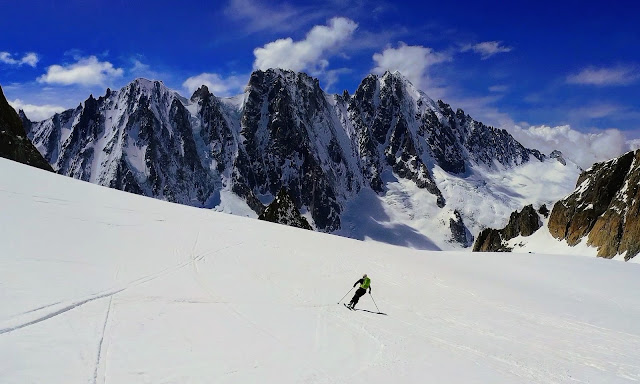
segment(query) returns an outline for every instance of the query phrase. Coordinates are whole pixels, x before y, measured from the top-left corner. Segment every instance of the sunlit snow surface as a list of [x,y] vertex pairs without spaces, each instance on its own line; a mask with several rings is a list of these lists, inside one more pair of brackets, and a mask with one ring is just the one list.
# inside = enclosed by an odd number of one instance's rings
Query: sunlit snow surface
[[[0,340],[0,383],[553,383],[619,383],[640,381],[640,295],[640,265],[575,256],[422,251],[310,232],[231,215],[166,203],[89,184],[0,159]],[[372,278],[373,298],[384,315],[379,315],[370,295],[362,298],[355,313],[336,303],[365,271]]]
[[[484,228],[503,228],[507,223],[512,212],[521,210],[524,206],[532,204],[536,210],[545,203],[550,211],[554,203],[573,192],[580,170],[574,163],[568,162],[566,166],[554,159],[547,159],[542,162],[535,160],[525,164],[508,168],[496,164],[495,169],[488,169],[477,164],[467,175],[456,175],[445,172],[438,165],[433,168],[434,177],[447,203],[442,209],[437,207],[435,196],[424,189],[419,189],[413,181],[396,177],[388,171],[383,175],[386,191],[380,195],[366,189],[349,202],[341,218],[342,226],[335,234],[362,240],[370,240],[424,250],[462,250],[462,245],[452,240],[449,219],[453,217],[454,210],[458,210],[471,234],[475,236]],[[595,255],[597,250],[589,249],[589,255]],[[564,250],[571,247],[554,244]],[[538,251],[545,248],[533,246]],[[470,246],[465,251],[472,251]],[[573,249],[567,253],[575,253]]]

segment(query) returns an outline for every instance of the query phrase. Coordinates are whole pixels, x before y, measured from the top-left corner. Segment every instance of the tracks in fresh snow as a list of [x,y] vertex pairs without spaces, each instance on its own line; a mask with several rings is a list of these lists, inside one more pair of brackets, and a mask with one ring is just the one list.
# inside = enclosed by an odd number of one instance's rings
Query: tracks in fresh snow
[[[59,302],[38,307],[24,312],[0,324],[0,335],[11,332],[34,325],[83,306],[88,303],[105,298],[109,298],[130,288],[142,285],[156,279],[181,269],[193,263],[193,259],[188,259],[178,264],[136,279],[124,285],[92,294],[79,299]],[[213,253],[218,252],[240,244],[235,244],[211,251],[206,252],[196,257],[195,260],[200,260],[206,256]]]
[[[109,297],[125,290],[127,288],[123,288],[110,291],[108,291],[92,295],[90,297],[73,302],[64,304],[52,311],[41,315],[37,315],[42,311],[38,309],[25,312],[25,315],[32,314],[36,314],[35,318],[17,323],[13,325],[6,325],[0,328],[0,335],[6,333],[12,332],[41,322],[50,319],[59,315],[77,308],[93,301],[108,297]],[[46,309],[57,306],[53,304],[40,308],[42,309]]]
[[[102,380],[99,380],[104,383],[106,380],[106,360],[101,364],[103,352],[103,345],[105,342],[105,336],[107,332],[107,327],[112,308],[113,300],[113,294],[110,298],[106,313],[101,335],[98,345],[97,355],[96,360],[93,378],[93,383],[97,384],[98,382],[99,371],[102,365]],[[108,344],[105,348],[105,355],[108,348]]]

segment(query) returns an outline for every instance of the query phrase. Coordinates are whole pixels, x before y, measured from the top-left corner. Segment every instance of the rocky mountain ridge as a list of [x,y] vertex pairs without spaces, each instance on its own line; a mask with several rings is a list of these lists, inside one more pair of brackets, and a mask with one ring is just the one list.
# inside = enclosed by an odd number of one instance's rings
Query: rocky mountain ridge
[[109,90],[97,99],[91,96],[79,106],[41,122],[32,122],[22,113],[29,137],[57,172],[80,179],[123,190],[193,206],[215,208],[225,203],[221,197],[226,190],[240,197],[258,216],[282,188],[286,188],[297,209],[308,213],[314,229],[329,232],[340,230],[342,213],[355,196],[367,188],[384,197],[391,174],[410,182],[433,197],[434,204],[456,222],[445,221],[444,226],[452,228],[447,236],[454,241],[470,243],[464,225],[465,213],[449,206],[435,171],[463,179],[478,169],[506,169],[544,160],[545,156],[535,149],[527,149],[505,131],[484,125],[441,101],[435,102],[398,73],[367,76],[353,94],[329,95],[321,89],[317,80],[305,74],[277,69],[253,72],[243,95],[232,99],[217,98],[204,85],[188,99],[169,89],[162,82],[137,79],[118,91]]

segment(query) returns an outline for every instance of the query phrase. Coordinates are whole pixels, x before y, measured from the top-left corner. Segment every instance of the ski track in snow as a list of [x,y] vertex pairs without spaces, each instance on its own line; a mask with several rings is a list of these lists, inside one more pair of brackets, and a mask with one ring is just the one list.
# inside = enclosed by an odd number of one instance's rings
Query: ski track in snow
[[[43,306],[24,312],[23,315],[34,314],[38,315],[36,318],[22,322],[18,321],[18,324],[12,325],[6,325],[0,329],[0,334],[8,333],[26,327],[36,324],[72,310],[99,299],[109,298],[130,288],[142,285],[158,278],[176,271],[192,263],[192,259],[177,265],[172,268],[168,268],[156,273],[144,276],[133,281],[124,287],[110,290],[94,294],[76,301],[64,303],[55,303]],[[207,252],[197,256],[194,260],[199,260],[208,255],[239,245],[237,244],[223,247],[223,248]],[[44,309],[50,308],[58,306],[54,311],[38,314]],[[15,318],[5,321],[5,324],[13,322],[17,319]]]
[[[111,296],[125,290],[125,288],[99,294],[97,294],[89,298],[65,305],[55,311],[44,314],[32,320],[21,322],[15,325],[0,327],[0,335],[6,333],[12,332],[41,322],[50,319],[66,312],[70,311],[90,302]],[[43,308],[49,308],[52,306],[46,306]],[[35,313],[31,311],[27,313]],[[40,312],[36,310],[35,312]]]
[[[106,359],[102,364],[103,366],[101,375],[101,380],[99,380],[99,376],[99,370],[101,366],[101,357],[103,354],[103,344],[105,341],[105,336],[107,333],[107,327],[109,319],[110,314],[112,309],[113,299],[113,294],[109,300],[108,306],[106,312],[101,336],[99,341],[97,350],[97,354],[93,379],[93,383],[96,384],[100,381],[102,383],[106,383]],[[108,349],[108,344],[105,348],[105,353]]]

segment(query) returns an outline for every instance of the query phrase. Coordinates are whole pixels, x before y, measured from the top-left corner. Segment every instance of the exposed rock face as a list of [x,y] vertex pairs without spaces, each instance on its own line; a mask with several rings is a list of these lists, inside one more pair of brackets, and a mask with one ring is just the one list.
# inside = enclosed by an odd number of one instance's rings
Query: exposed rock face
[[550,212],[545,203],[538,209],[538,213],[545,217],[546,218],[549,216]]
[[475,252],[509,252],[512,250],[506,246],[503,242],[500,230],[495,229],[491,228],[486,228],[480,232],[475,241],[472,251]]
[[37,150],[28,138],[19,115],[8,103],[0,86],[0,156],[14,161],[29,165],[49,171],[54,171],[50,165]]
[[541,226],[541,222],[537,212],[531,204],[523,208],[520,212],[516,211],[511,214],[508,224],[502,229],[498,230],[490,228],[486,228],[479,234],[473,247],[473,252],[497,252],[510,251],[511,249],[506,246],[505,242],[521,235],[526,237],[531,235],[537,231]]
[[588,236],[587,244],[598,247],[598,255],[607,258],[626,252],[624,259],[628,260],[640,252],[640,149],[606,162],[594,164],[591,168],[581,174],[574,192],[554,205],[549,221],[550,234],[559,239],[565,239],[569,245],[574,245],[581,241],[584,237]]
[[332,110],[317,80],[305,74],[279,70],[254,71],[249,82],[241,120],[241,134],[244,139],[243,146],[234,164],[234,190],[240,193],[239,185],[245,185],[256,194],[276,194],[283,186],[287,189],[296,205],[306,207],[311,214],[317,228],[329,232],[340,228],[340,203],[360,189],[361,185],[356,159],[351,158],[352,147],[344,131],[332,117]]
[[274,201],[265,208],[263,212],[258,218],[262,220],[310,230],[312,229],[307,220],[303,217],[284,187],[278,193]]
[[452,239],[456,242],[460,244],[464,247],[470,246],[473,242],[473,237],[467,228],[464,224],[463,219],[458,210],[454,210],[454,218],[449,218],[449,227],[452,235]]
[[555,150],[551,152],[549,156],[550,158],[554,158],[559,162],[564,165],[568,164],[567,163],[563,156],[562,152],[557,150]]

